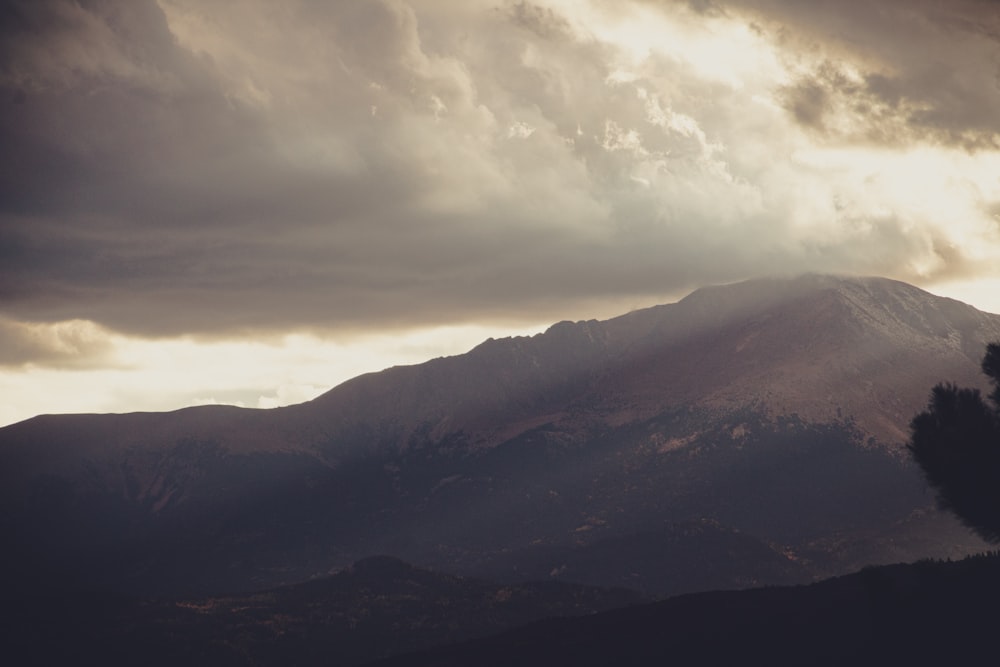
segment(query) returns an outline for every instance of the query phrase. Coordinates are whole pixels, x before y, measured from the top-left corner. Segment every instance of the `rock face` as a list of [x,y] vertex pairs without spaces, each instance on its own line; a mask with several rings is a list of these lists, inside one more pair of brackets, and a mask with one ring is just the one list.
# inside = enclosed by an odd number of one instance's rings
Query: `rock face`
[[[686,579],[705,587],[806,578],[871,562],[958,554],[982,545],[928,508],[933,501],[901,450],[911,417],[924,406],[931,387],[942,380],[981,387],[979,364],[987,341],[1000,340],[1000,317],[889,279],[812,276],[770,279],[698,290],[678,303],[641,310],[607,321],[561,322],[538,336],[486,341],[466,354],[360,376],[305,404],[266,411],[211,406],[157,414],[44,416],[0,429],[0,525],[15,546],[4,555],[11,584],[45,582],[143,592],[192,594],[251,589],[301,580],[377,552],[449,570],[516,578],[522,568],[570,578],[574,562],[590,583],[626,584],[620,561],[601,575],[601,544],[620,544],[624,560],[636,554],[636,582],[663,581],[650,568],[671,566],[647,555],[696,522],[704,545],[729,543],[704,537],[705,525],[758,547],[741,547],[724,579],[706,581],[699,571]],[[697,559],[687,552],[678,568],[698,568],[700,559],[725,572],[715,558]]]

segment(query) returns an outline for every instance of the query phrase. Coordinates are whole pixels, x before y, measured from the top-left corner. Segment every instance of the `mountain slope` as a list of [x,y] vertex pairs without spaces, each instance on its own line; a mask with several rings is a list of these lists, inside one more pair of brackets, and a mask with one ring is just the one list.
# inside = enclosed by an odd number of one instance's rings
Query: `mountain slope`
[[[762,403],[774,414],[797,413],[814,421],[835,419],[838,406],[843,416],[852,416],[862,429],[887,443],[905,440],[912,410],[923,405],[929,385],[942,378],[975,385],[983,383],[978,367],[985,343],[1000,336],[1000,318],[897,281],[875,278],[844,278],[808,275],[794,280],[770,279],[698,290],[676,304],[651,308],[604,322],[558,323],[540,336],[487,342],[464,355],[388,372],[390,376],[362,376],[290,412],[310,412],[332,424],[379,420],[394,425],[396,442],[403,445],[422,427],[432,439],[457,431],[469,432],[472,443],[491,445],[510,437],[513,431],[562,417],[579,404],[611,425],[651,417],[665,405],[743,406]],[[893,399],[886,394],[904,392]]]
[[[250,590],[302,580],[374,553],[388,553],[434,567],[507,577],[518,570],[517,553],[526,567],[550,555],[614,540],[633,549],[638,563],[649,543],[625,538],[702,520],[758,541],[806,578],[866,559],[957,555],[982,545],[972,537],[963,541],[928,508],[932,499],[899,448],[912,415],[922,408],[931,386],[942,380],[981,385],[979,363],[986,341],[1000,339],[1000,317],[886,279],[806,276],[705,288],[674,304],[637,311],[605,322],[559,323],[537,336],[487,341],[468,353],[354,378],[309,403],[265,411],[210,406],[159,414],[44,416],[0,429],[0,528],[15,546],[3,554],[10,585],[71,585],[150,593],[201,594],[229,590]],[[789,572],[765,563],[769,554],[751,564],[731,557],[732,572],[714,582],[760,581],[760,572]],[[587,580],[616,585],[621,576],[609,571]]]
[[951,563],[923,563],[876,568],[807,586],[696,594],[575,619],[550,619],[491,637],[372,663],[373,667],[446,667],[462,665],[592,665],[625,664],[720,665],[743,664],[794,665],[974,664],[991,658],[995,652],[995,628],[1000,616],[996,603],[1000,590],[1000,566],[995,555]]
[[557,582],[540,582],[506,585],[430,572],[388,557],[371,557],[338,572],[312,581],[250,594],[190,599],[139,599],[90,593],[8,599],[0,634],[8,654],[19,656],[17,664],[202,665],[244,667],[268,665],[336,665],[344,667],[407,651],[484,636],[546,617],[582,615],[638,603],[641,598],[631,591],[600,589]]

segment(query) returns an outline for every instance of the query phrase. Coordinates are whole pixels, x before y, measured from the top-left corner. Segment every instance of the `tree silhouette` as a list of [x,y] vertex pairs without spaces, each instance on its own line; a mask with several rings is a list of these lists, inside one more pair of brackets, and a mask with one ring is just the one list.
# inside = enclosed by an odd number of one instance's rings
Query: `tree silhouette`
[[940,384],[933,388],[927,409],[915,417],[911,423],[912,434],[908,448],[927,481],[936,491],[939,506],[953,512],[966,525],[986,540],[995,543],[1000,542],[1000,343],[989,343],[982,364],[982,370],[990,378],[993,388],[987,404],[977,389],[960,388],[952,384]]

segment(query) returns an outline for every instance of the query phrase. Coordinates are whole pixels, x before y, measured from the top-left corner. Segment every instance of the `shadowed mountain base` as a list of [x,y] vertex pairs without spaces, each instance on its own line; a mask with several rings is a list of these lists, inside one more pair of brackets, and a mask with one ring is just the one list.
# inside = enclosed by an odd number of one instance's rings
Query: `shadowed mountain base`
[[923,563],[872,568],[850,575],[807,586],[696,594],[576,619],[551,619],[489,638],[378,662],[378,667],[538,666],[671,665],[863,665],[990,664],[996,655],[996,628],[1000,618],[1000,558],[993,554],[952,563]]
[[10,655],[18,655],[18,666],[76,664],[239,667],[318,665],[346,667],[386,656],[487,635],[546,617],[582,615],[638,603],[640,595],[624,589],[611,590],[558,582],[500,584],[427,571],[389,557],[371,557],[336,574],[313,581],[254,593],[173,600],[132,598],[101,593],[40,594],[23,598],[7,598],[0,625],[0,641]]

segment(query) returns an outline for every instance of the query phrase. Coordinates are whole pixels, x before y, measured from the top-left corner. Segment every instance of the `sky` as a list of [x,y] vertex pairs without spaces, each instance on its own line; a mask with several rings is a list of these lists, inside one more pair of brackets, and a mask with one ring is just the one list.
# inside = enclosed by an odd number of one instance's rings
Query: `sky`
[[602,318],[677,299],[699,286],[805,271],[888,276],[1000,313],[1000,3],[995,0],[542,0],[522,3],[505,0],[0,0],[0,425],[42,413],[162,410],[209,402],[268,408],[309,399],[356,374],[466,351],[488,337],[535,333],[560,320]]

